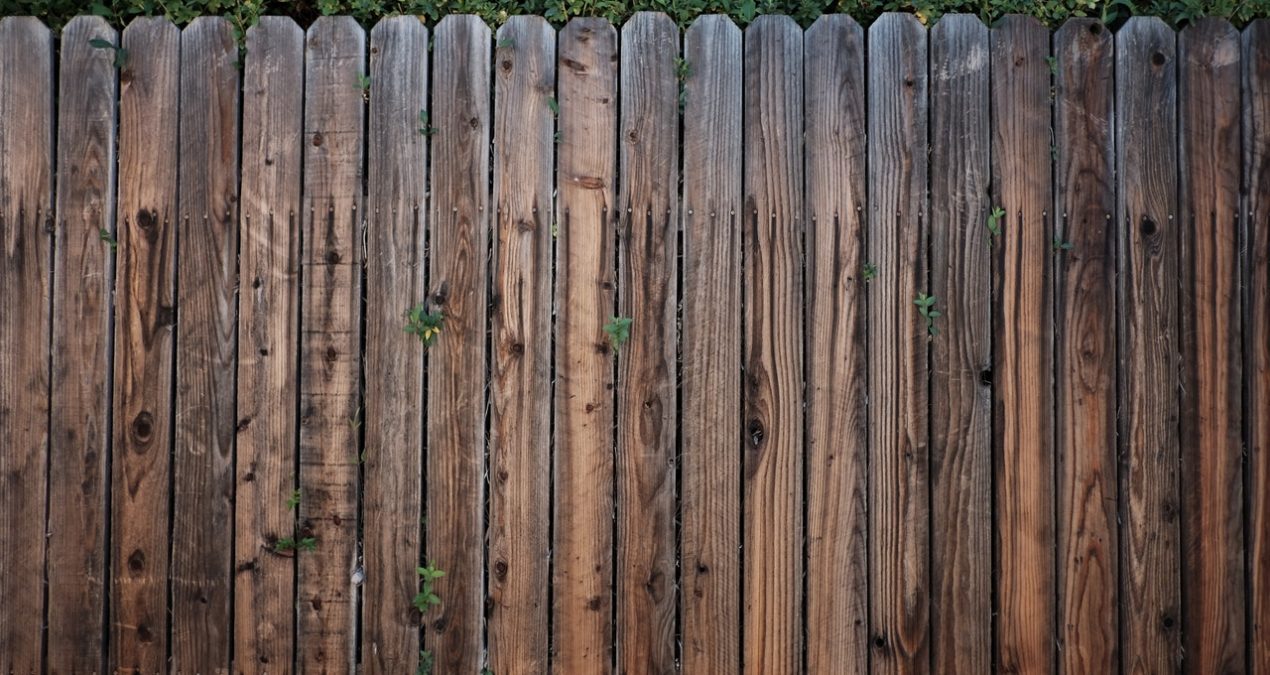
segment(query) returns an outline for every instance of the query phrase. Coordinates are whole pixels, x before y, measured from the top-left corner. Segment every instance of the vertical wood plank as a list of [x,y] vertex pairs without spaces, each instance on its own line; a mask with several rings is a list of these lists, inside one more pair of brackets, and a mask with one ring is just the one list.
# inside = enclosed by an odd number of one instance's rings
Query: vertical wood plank
[[171,667],[177,671],[206,672],[228,668],[233,631],[230,612],[233,556],[236,317],[237,311],[239,85],[238,48],[231,24],[223,18],[199,17],[184,29],[181,40],[180,138],[178,256],[181,262],[177,287],[176,408],[171,584]]
[[238,376],[235,511],[234,654],[235,672],[287,672],[293,670],[295,551],[276,551],[279,538],[295,538],[295,517],[288,504],[296,487],[298,322],[300,294],[300,241],[301,139],[304,72],[303,31],[288,17],[264,17],[247,31],[243,83],[240,227],[242,234],[239,262]]
[[821,16],[804,35],[805,146],[806,198],[808,216],[806,236],[806,303],[807,557],[807,671],[862,673],[868,670],[867,418],[864,304],[864,220],[866,204],[866,121],[863,29],[847,15]]
[[1177,234],[1174,230],[1177,194],[1175,33],[1158,18],[1131,18],[1116,35],[1116,134],[1118,191],[1120,348],[1121,481],[1121,621],[1122,667],[1125,672],[1167,672],[1180,664],[1180,558],[1178,526]]
[[1052,251],[1051,98],[1049,31],[1032,17],[1013,15],[1003,18],[992,31],[993,175],[995,207],[1003,210],[999,236],[989,233],[996,257],[995,370],[996,511],[998,538],[998,664],[1005,672],[1053,672],[1055,627],[1053,410],[1051,385],[1053,320],[1050,269]]
[[617,34],[609,22],[592,18],[574,18],[559,32],[557,85],[559,105],[557,159],[556,332],[554,556],[553,585],[553,673],[609,673],[613,671],[613,454],[614,434],[613,361],[604,327],[615,308],[613,231],[617,125]]
[[300,552],[297,577],[298,639],[298,671],[353,669],[357,618],[357,589],[351,577],[358,564],[359,444],[363,419],[360,397],[362,277],[364,214],[362,203],[365,104],[356,83],[365,72],[366,32],[350,17],[323,17],[312,23],[305,36],[305,96],[303,120],[304,188],[299,217],[303,219],[301,261],[302,297],[299,366],[299,525],[300,535],[316,538],[316,550]]
[[801,668],[803,635],[803,384],[802,241],[804,230],[802,140],[803,84],[803,33],[789,16],[764,16],[754,21],[746,31],[744,123],[746,156],[744,183],[745,194],[743,247],[746,253],[743,292],[744,375],[743,590],[743,668],[746,673],[795,672]]
[[989,672],[992,668],[992,389],[991,254],[994,241],[985,225],[990,205],[989,30],[975,15],[944,15],[931,31],[931,85],[930,288],[943,315],[936,320],[938,332],[933,339],[931,374],[931,627],[934,670],[942,672]]
[[869,28],[869,222],[866,231],[868,262],[877,268],[877,278],[869,290],[868,309],[870,496],[871,663],[875,672],[926,672],[930,665],[928,590],[929,586],[928,344],[929,331],[914,302],[918,294],[928,292],[924,224],[927,219],[928,126],[927,33],[914,16],[886,12]]
[[489,578],[489,669],[510,675],[537,675],[548,671],[549,647],[551,399],[553,174],[554,170],[554,116],[549,103],[556,95],[555,31],[542,17],[512,17],[498,30],[495,73],[494,146],[494,191],[496,208],[491,321],[491,372]]
[[489,225],[490,53],[492,38],[488,26],[475,15],[452,15],[442,19],[435,29],[432,121],[437,130],[432,142],[429,289],[430,300],[444,315],[444,328],[429,352],[427,415],[427,513],[436,516],[427,523],[427,554],[447,574],[434,586],[442,601],[438,614],[429,620],[431,631],[426,639],[441,672],[477,673],[483,664],[485,576],[484,539],[487,308]]
[[1055,206],[1055,363],[1057,551],[1059,670],[1066,673],[1113,672],[1118,668],[1117,578],[1118,570],[1116,488],[1116,315],[1115,276],[1116,236],[1112,218],[1115,210],[1113,147],[1114,92],[1112,36],[1102,23],[1090,18],[1068,20],[1054,36],[1054,54],[1057,66],[1055,114],[1056,169]]
[[49,315],[52,303],[50,281],[53,247],[53,35],[39,20],[28,17],[0,18],[0,158],[0,295],[0,306],[5,308],[0,324],[0,430],[6,447],[0,454],[0,594],[6,607],[0,615],[0,671],[25,673],[42,671],[41,652],[44,612],[44,592],[46,478],[49,444],[50,346]]
[[111,545],[110,666],[119,672],[152,674],[166,668],[169,628],[168,603],[171,453],[174,434],[173,380],[175,367],[178,140],[178,107],[171,102],[179,100],[180,30],[163,18],[138,18],[124,30],[122,44],[128,53],[128,62],[120,74],[118,191],[118,259],[114,363]]
[[740,220],[742,169],[742,32],[724,15],[700,16],[685,33],[684,50],[688,71],[683,87],[683,247],[682,300],[681,351],[681,594],[682,672],[740,673],[740,533],[741,460],[734,435],[720,432],[740,420],[741,309],[740,302]]

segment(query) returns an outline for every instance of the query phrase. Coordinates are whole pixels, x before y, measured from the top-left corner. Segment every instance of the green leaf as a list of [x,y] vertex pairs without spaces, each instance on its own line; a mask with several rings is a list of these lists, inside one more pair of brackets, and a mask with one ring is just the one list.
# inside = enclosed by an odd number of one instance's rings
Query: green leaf
[[631,326],[634,320],[629,317],[622,317],[614,316],[602,327],[616,353],[622,345],[629,340]]
[[559,116],[559,103],[555,97],[548,97],[547,102],[549,108],[554,116]]
[[294,510],[299,505],[301,497],[301,491],[297,489],[291,492],[291,494],[287,501],[287,511]]

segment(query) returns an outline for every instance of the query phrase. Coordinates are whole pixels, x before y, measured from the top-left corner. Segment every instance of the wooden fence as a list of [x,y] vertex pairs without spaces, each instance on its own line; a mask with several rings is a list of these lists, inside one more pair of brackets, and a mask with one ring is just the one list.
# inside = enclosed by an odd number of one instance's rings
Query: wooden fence
[[[514,17],[495,32],[473,16],[385,19],[368,32],[349,18],[260,20],[240,44],[227,21],[138,19],[120,34],[99,18],[77,17],[57,37],[34,18],[0,19],[0,673],[347,672],[459,674],[989,672],[1270,672],[1270,25],[1202,20],[1177,33],[1157,19],[1134,18],[1113,34],[1097,22],[1073,19],[1053,34],[1031,19],[946,16],[929,30],[911,16],[888,13],[865,30],[846,16],[824,16],[805,31],[786,17],[761,17],[743,31],[723,17],[703,16],[682,34],[666,16],[641,13],[621,28],[577,18],[558,31],[539,17]],[[444,317],[440,336],[427,348],[402,314],[421,302]],[[433,561],[445,576],[429,581],[416,569]]]

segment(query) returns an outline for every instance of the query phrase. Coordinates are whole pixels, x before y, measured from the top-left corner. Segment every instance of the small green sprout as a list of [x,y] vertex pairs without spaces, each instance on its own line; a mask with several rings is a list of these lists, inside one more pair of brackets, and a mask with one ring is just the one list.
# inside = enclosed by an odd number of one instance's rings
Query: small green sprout
[[1072,249],[1073,245],[1071,242],[1063,240],[1059,236],[1055,236],[1053,240],[1053,251],[1058,252],[1067,251]]
[[112,252],[117,250],[117,240],[107,228],[99,228],[99,239],[107,244]]
[[438,310],[428,311],[425,303],[419,303],[405,312],[407,324],[404,330],[408,333],[417,335],[426,348],[432,345],[441,331],[444,320],[444,314]]
[[625,343],[629,340],[631,327],[633,319],[629,317],[622,317],[614,316],[604,325],[603,329],[607,336],[615,352]]
[[941,316],[941,312],[934,307],[937,301],[936,296],[919,293],[914,301],[921,316],[925,318],[927,325],[928,333],[933,336],[938,334],[938,329],[935,325],[935,319]]
[[864,263],[862,270],[862,275],[865,282],[873,281],[877,276],[877,267],[871,263]]
[[418,114],[418,118],[419,126],[418,131],[421,135],[430,137],[436,133],[438,129],[430,125],[429,111],[421,109]]
[[416,675],[432,675],[434,667],[434,656],[429,650],[423,650],[420,652],[419,663],[416,671]]
[[301,491],[298,489],[294,489],[287,501],[287,511],[295,510],[299,505],[301,497]]
[[416,568],[416,572],[420,579],[420,590],[413,599],[412,604],[421,614],[425,614],[433,607],[441,603],[441,599],[435,594],[433,584],[435,580],[445,576],[445,572],[437,568],[434,560],[425,567],[421,566]]
[[999,206],[994,206],[992,210],[988,216],[986,226],[990,233],[989,242],[991,246],[993,238],[999,237],[1002,232],[1001,222],[1005,215],[1004,209]]

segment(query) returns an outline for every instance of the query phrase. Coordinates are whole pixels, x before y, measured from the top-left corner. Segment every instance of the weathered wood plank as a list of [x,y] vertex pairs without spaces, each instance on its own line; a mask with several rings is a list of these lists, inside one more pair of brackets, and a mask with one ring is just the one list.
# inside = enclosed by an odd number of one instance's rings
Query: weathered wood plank
[[934,671],[942,672],[989,672],[992,668],[992,432],[992,236],[984,224],[991,210],[989,30],[975,15],[944,15],[930,32],[931,86],[930,288],[942,312],[933,341],[931,373],[931,628]]
[[0,18],[0,158],[0,295],[0,306],[5,308],[0,324],[0,429],[6,447],[0,454],[0,594],[6,607],[0,615],[0,672],[42,672],[41,650],[44,610],[44,594],[46,475],[49,443],[50,347],[49,313],[52,305],[50,278],[53,248],[53,35],[39,20],[29,17]]
[[477,673],[483,665],[485,574],[484,542],[486,371],[489,241],[490,54],[492,39],[488,26],[475,15],[451,15],[441,20],[434,32],[432,121],[437,130],[432,140],[429,281],[429,297],[444,317],[444,327],[428,355],[426,512],[438,516],[427,523],[426,553],[446,574],[434,585],[442,603],[427,623],[432,629],[424,638],[440,672]]
[[109,665],[118,672],[151,674],[166,668],[169,628],[168,601],[171,452],[173,445],[176,302],[176,252],[178,156],[178,107],[171,102],[179,100],[180,30],[164,18],[135,19],[124,32],[122,43],[129,60],[120,74],[117,267],[113,409],[112,478],[110,636]]
[[923,223],[927,220],[927,33],[913,15],[886,13],[869,28],[869,83],[869,222],[866,231],[868,262],[877,268],[877,280],[871,284],[867,306],[870,422],[870,535],[869,550],[872,663],[875,672],[925,672],[930,666],[929,609],[929,572],[928,357],[929,329],[914,302],[919,293],[928,293],[926,249]]
[[303,282],[300,338],[299,519],[301,535],[317,539],[316,550],[301,552],[298,562],[297,591],[298,623],[298,671],[353,669],[357,618],[357,588],[350,578],[358,563],[359,438],[362,421],[360,394],[362,278],[364,219],[362,196],[365,104],[355,84],[365,72],[365,32],[352,18],[321,18],[312,24],[305,35],[305,97],[303,118],[304,178],[303,203],[298,216],[302,221],[301,277]]
[[803,384],[802,239],[804,226],[802,139],[803,95],[803,33],[790,17],[765,16],[755,20],[747,30],[744,49],[745,87],[744,127],[746,154],[743,246],[746,253],[743,292],[744,375],[743,588],[743,666],[746,673],[796,672],[802,664],[803,520]]
[[574,18],[560,31],[557,51],[559,108],[557,157],[556,328],[554,565],[553,576],[553,673],[612,673],[613,669],[613,483],[614,407],[612,351],[603,329],[615,309],[613,228],[617,130],[617,33],[609,23],[599,19]]
[[184,28],[181,40],[181,60],[178,257],[180,261],[177,308],[175,452],[173,456],[174,506],[171,579],[171,669],[180,671],[208,672],[228,668],[233,634],[230,611],[233,561],[236,319],[237,310],[239,85],[238,48],[231,24],[224,18],[200,17]]
[[1054,55],[1057,65],[1055,115],[1056,170],[1055,197],[1055,371],[1057,551],[1059,670],[1066,673],[1113,672],[1118,668],[1117,576],[1118,567],[1116,489],[1116,311],[1115,274],[1116,236],[1112,220],[1115,207],[1113,143],[1113,49],[1111,33],[1095,19],[1069,20],[1054,36]]
[[304,69],[303,32],[290,17],[264,17],[247,31],[243,85],[239,276],[238,373],[235,510],[234,647],[235,673],[289,672],[293,669],[295,604],[295,550],[277,552],[278,539],[295,537],[295,515],[288,505],[297,486],[297,364],[299,346],[301,142]]
[[489,669],[510,675],[536,675],[548,672],[549,652],[550,520],[552,288],[552,246],[554,171],[554,115],[549,104],[556,94],[555,30],[541,17],[513,17],[498,30],[495,73],[494,146],[494,195],[496,207],[491,324],[490,522],[489,527]]
[[1118,191],[1120,351],[1121,480],[1121,622],[1122,668],[1127,672],[1169,672],[1180,662],[1180,554],[1178,534],[1178,413],[1177,234],[1174,229],[1177,195],[1175,34],[1158,18],[1134,17],[1116,34],[1116,134]]
[[805,195],[807,210],[805,291],[807,456],[807,671],[861,673],[868,671],[867,375],[864,312],[865,271],[864,236],[867,183],[864,32],[848,15],[827,15],[818,19],[804,35],[805,147]]
[[997,661],[1006,672],[1046,673],[1055,668],[1054,497],[1052,359],[1052,292],[1049,275],[1052,255],[1051,97],[1049,31],[1033,17],[1010,15],[992,29],[992,140],[994,207],[1005,211],[997,225],[1001,234],[988,233],[995,252],[995,368],[994,389],[996,465],[995,469],[998,566]]

